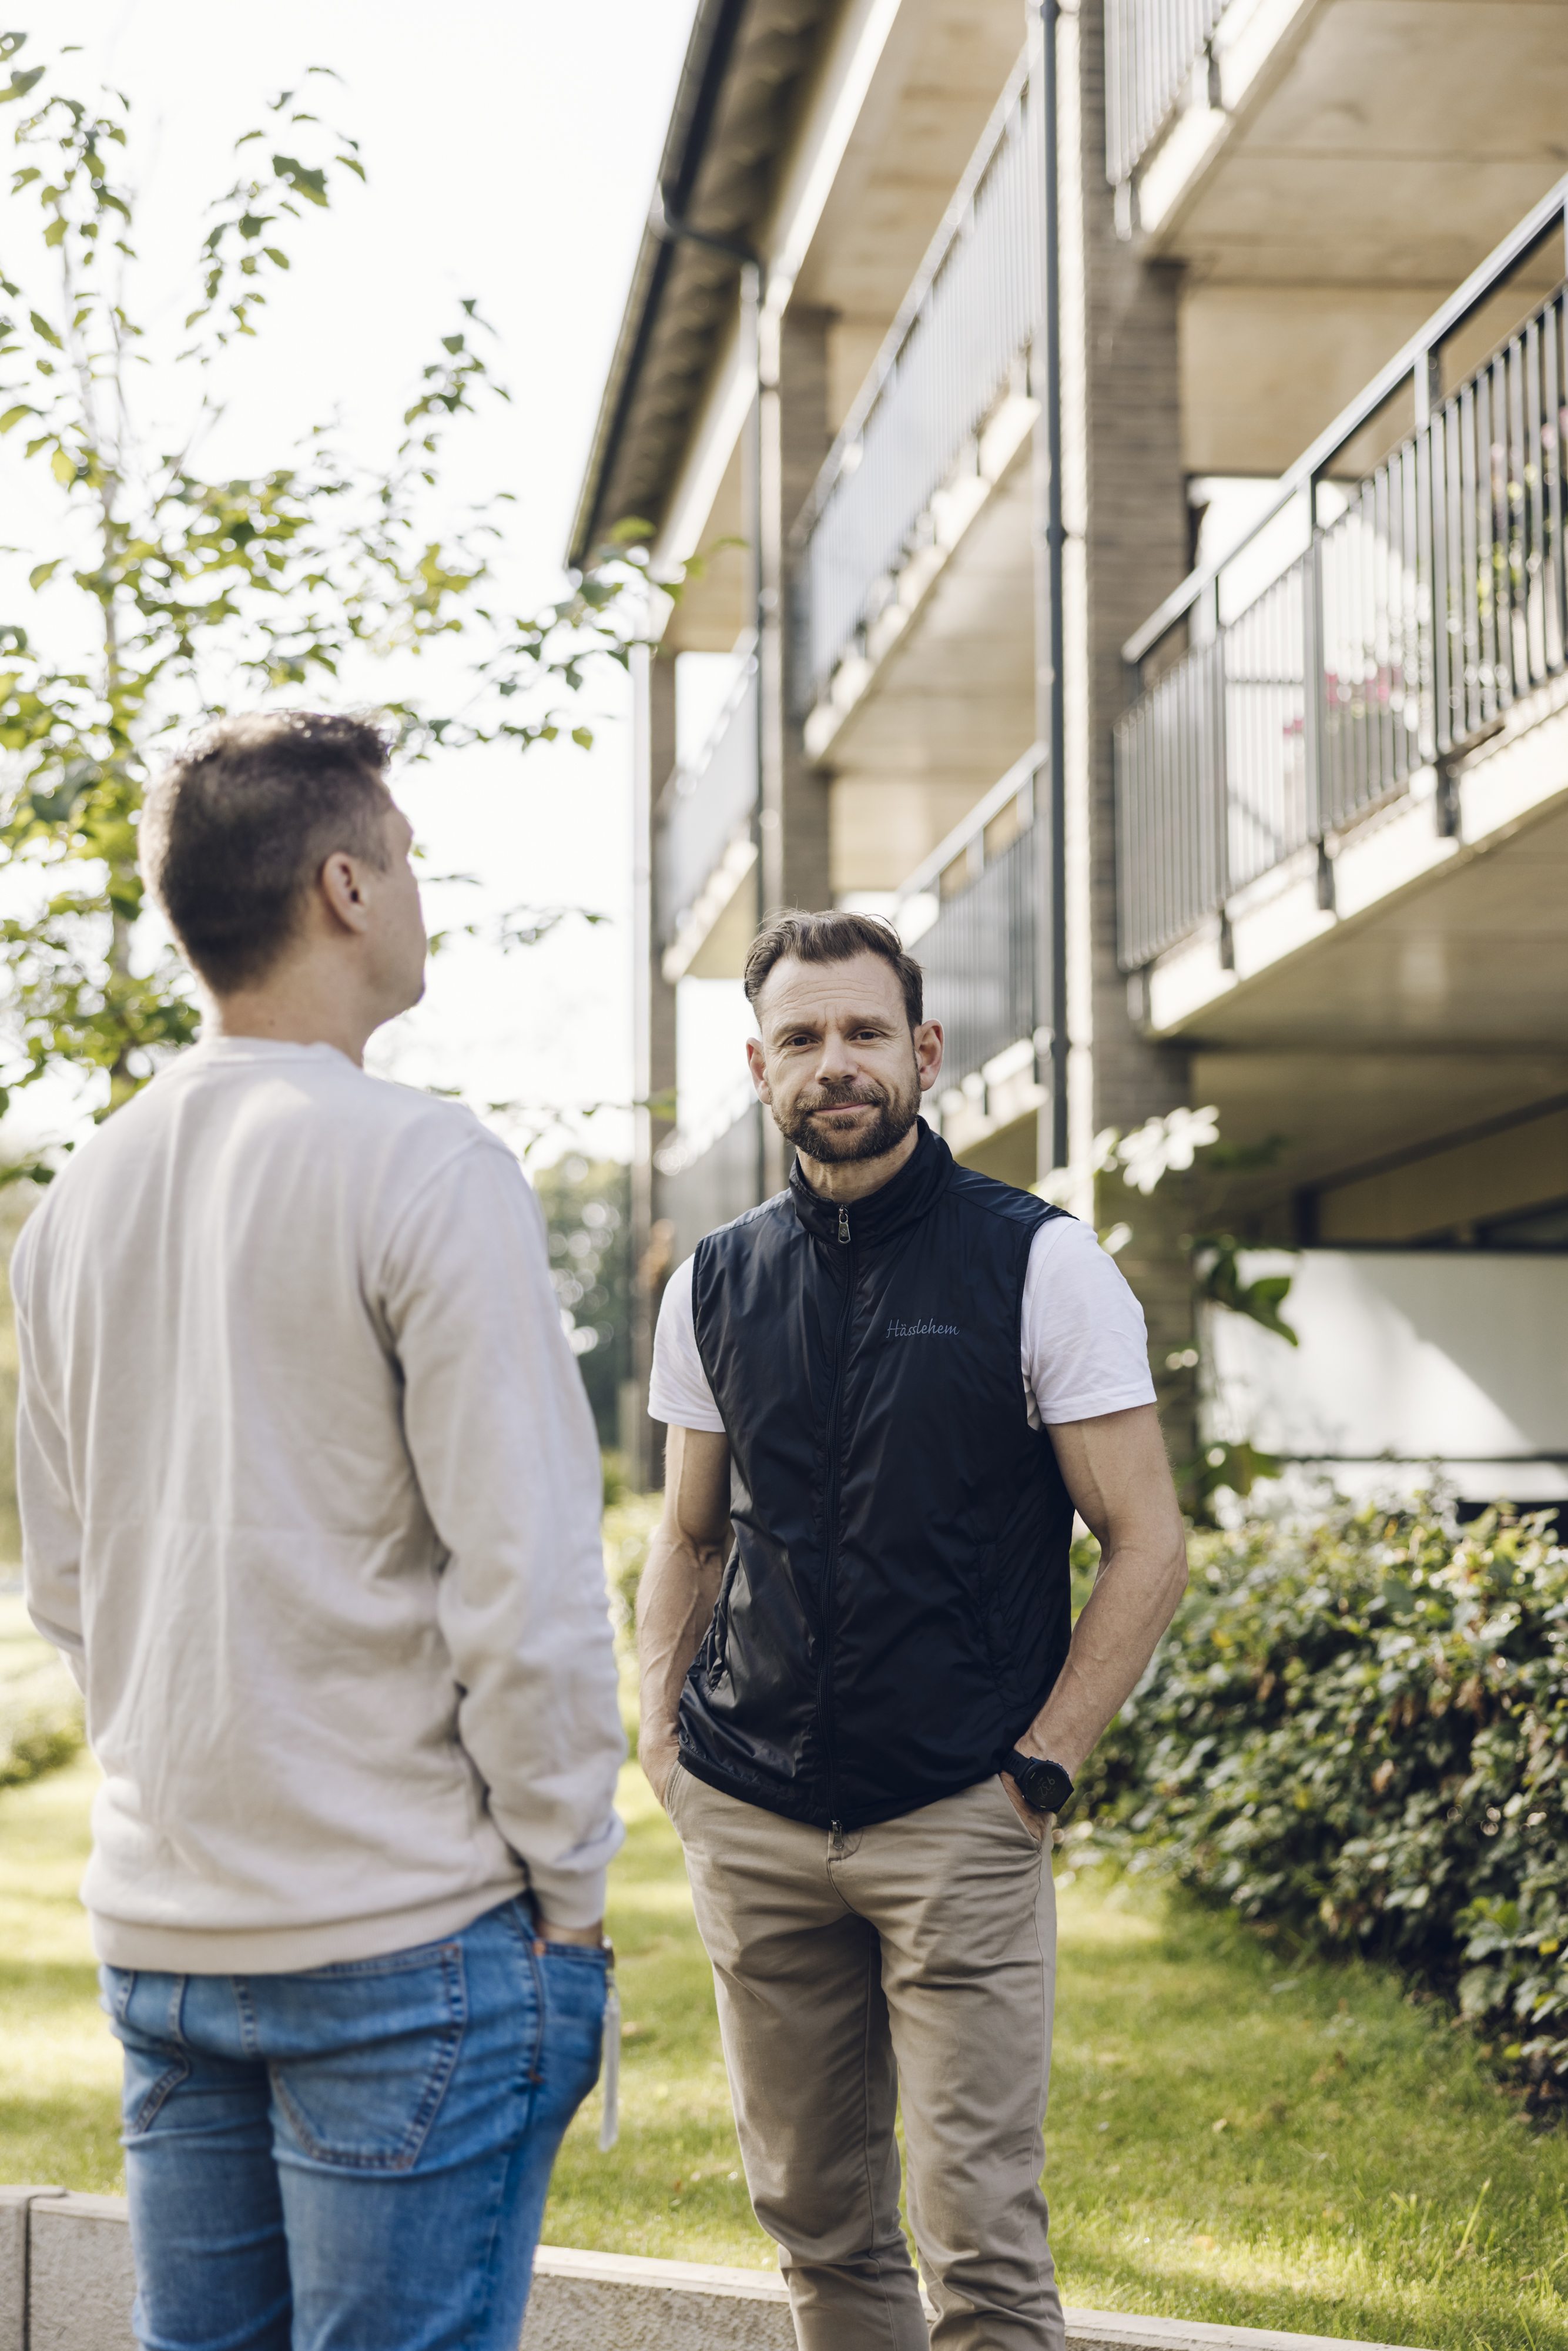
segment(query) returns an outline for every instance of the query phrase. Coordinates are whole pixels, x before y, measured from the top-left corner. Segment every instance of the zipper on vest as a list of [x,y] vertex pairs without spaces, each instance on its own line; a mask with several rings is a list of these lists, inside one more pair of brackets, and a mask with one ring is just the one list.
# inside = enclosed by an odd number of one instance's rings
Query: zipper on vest
[[[835,1580],[839,1498],[842,1451],[840,1420],[844,1378],[844,1360],[853,1308],[854,1280],[852,1255],[846,1262],[844,1297],[840,1317],[834,1375],[827,1423],[829,1443],[828,1475],[824,1493],[825,1575],[822,1616],[822,1651],[819,1677],[819,1707],[827,1759],[829,1807],[831,1813],[836,1805],[834,1744],[831,1712],[831,1667],[833,1594]],[[839,1240],[849,1247],[851,1238],[846,1208],[841,1206],[839,1213]]]

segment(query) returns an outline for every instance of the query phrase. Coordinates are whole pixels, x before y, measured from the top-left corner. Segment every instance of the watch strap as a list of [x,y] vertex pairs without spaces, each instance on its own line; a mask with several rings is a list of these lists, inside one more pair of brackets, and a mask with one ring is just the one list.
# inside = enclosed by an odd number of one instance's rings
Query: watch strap
[[[1052,1759],[1029,1756],[1015,1748],[1004,1759],[1004,1766],[1013,1776],[1026,1802],[1042,1813],[1049,1811],[1060,1817],[1071,1802],[1074,1793],[1074,1782],[1065,1768]],[[1057,1774],[1064,1784],[1061,1794],[1054,1805],[1036,1805],[1028,1792],[1029,1782],[1042,1770]]]

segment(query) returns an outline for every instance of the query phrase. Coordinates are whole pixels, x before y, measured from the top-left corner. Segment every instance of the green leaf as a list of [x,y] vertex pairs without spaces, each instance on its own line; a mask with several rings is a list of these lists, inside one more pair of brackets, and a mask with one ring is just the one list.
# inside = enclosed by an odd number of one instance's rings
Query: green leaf
[[62,340],[51,325],[36,309],[29,312],[31,325],[36,334],[54,349],[64,350]]
[[0,435],[7,433],[25,417],[40,413],[27,404],[18,404],[0,414]]
[[1196,1284],[1197,1294],[1259,1323],[1294,1346],[1299,1344],[1298,1333],[1281,1317],[1280,1310],[1291,1287],[1291,1276],[1265,1276],[1249,1284],[1241,1281],[1239,1264],[1239,1244],[1232,1234],[1202,1235],[1194,1244],[1195,1255],[1213,1254]]
[[0,91],[0,104],[26,96],[43,78],[46,68],[41,67],[20,72],[14,72],[9,85]]
[[319,207],[326,208],[328,204],[325,172],[307,167],[297,159],[282,154],[275,154],[272,159],[272,167],[276,175],[295,192]]
[[75,483],[78,470],[74,461],[63,447],[57,447],[51,462],[51,469],[57,481],[63,486],[68,486]]
[[30,590],[37,591],[49,581],[64,559],[57,558],[35,567],[28,576],[28,585]]

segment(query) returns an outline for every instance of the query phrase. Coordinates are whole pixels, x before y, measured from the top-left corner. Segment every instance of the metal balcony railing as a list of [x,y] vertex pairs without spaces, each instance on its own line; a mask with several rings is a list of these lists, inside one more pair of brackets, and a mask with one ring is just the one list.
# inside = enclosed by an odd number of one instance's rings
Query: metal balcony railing
[[[1137,667],[1181,625],[1208,634],[1143,694],[1116,730],[1120,961],[1128,971],[1144,966],[1270,869],[1405,792],[1417,771],[1437,769],[1492,727],[1515,702],[1564,669],[1568,601],[1564,559],[1564,458],[1568,452],[1568,284],[1559,286],[1496,350],[1445,395],[1439,385],[1441,347],[1566,215],[1568,179],[1545,199],[1301,460],[1248,535],[1180,588],[1123,650]],[[1301,502],[1307,552],[1233,620],[1220,616],[1221,575],[1291,501]],[[1354,487],[1333,519],[1321,486],[1345,444],[1413,381],[1416,429]]]
[[1104,0],[1107,176],[1117,186],[1128,180],[1175,109],[1192,73],[1204,55],[1229,0]]
[[810,661],[816,694],[825,695],[834,670],[895,592],[896,577],[915,547],[935,497],[1007,387],[1013,367],[1033,335],[1040,298],[1040,165],[1030,131],[1026,60],[1020,59],[956,193],[956,197],[815,485],[798,528],[807,538]]
[[737,648],[745,656],[739,676],[699,757],[673,773],[657,803],[654,850],[654,927],[661,943],[671,941],[694,908],[733,841],[747,828],[758,800],[758,758],[757,668],[749,636]]
[[[899,892],[894,916],[912,938],[911,951],[925,971],[926,1013],[945,1027],[943,1087],[956,1086],[1020,1040],[1033,1040],[1038,1024],[1041,874],[1035,783],[1044,755],[1037,746],[1002,778]],[[918,907],[927,917],[923,929],[911,919]]]

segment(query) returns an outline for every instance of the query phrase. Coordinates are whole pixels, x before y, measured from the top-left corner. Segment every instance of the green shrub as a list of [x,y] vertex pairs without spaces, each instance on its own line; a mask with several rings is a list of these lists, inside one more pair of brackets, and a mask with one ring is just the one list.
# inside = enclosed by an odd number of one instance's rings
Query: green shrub
[[1568,2094],[1568,1553],[1548,1541],[1543,1522],[1490,1513],[1462,1531],[1430,1495],[1404,1509],[1337,1503],[1310,1530],[1262,1522],[1193,1537],[1193,1583],[1167,1641],[1085,1774],[1085,1822],[1068,1834],[1085,1859],[1113,1850],[1137,1866],[1160,1866],[1256,1920],[1278,1922],[1311,1941],[1392,1958],[1448,1995],[1551,2095]]
[[85,1741],[80,1696],[57,1653],[33,1632],[19,1594],[0,1593],[0,1789],[20,1785],[71,1761]]
[[662,1493],[638,1494],[624,1490],[608,1502],[602,1516],[602,1536],[612,1612],[619,1635],[633,1643],[637,1590],[663,1506]]
[[638,1587],[664,1502],[661,1493],[639,1494],[627,1489],[622,1480],[619,1493],[608,1498],[601,1522],[605,1564],[620,1675],[622,1721],[633,1758],[636,1752],[638,1720],[638,1677],[636,1661],[635,1611]]

